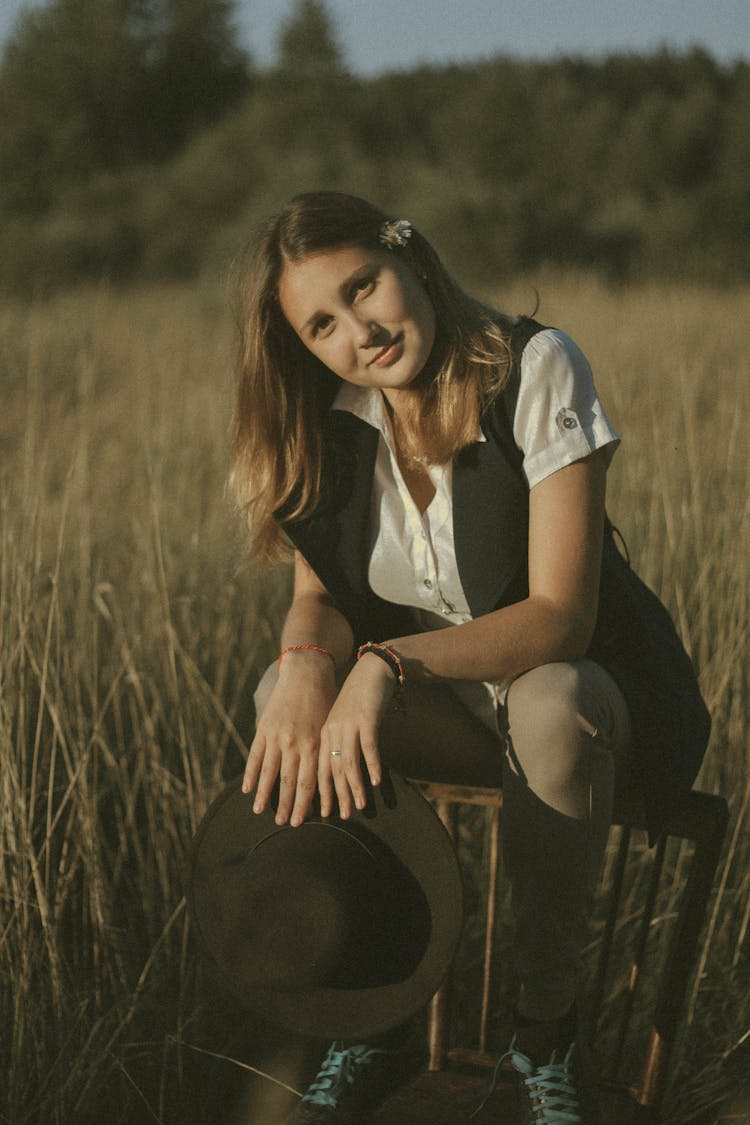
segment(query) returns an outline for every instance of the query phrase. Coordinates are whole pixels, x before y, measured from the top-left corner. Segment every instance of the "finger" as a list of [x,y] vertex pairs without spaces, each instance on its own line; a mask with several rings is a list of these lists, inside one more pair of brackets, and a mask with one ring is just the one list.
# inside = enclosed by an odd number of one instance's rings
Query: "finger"
[[280,768],[281,754],[277,747],[269,746],[267,743],[259,776],[253,808],[254,812],[259,813],[264,812],[268,804]]
[[288,751],[282,756],[280,776],[279,798],[275,820],[276,825],[282,825],[287,823],[294,802],[297,785],[299,762],[297,755]]
[[318,761],[318,788],[320,799],[321,816],[325,818],[332,814],[334,805],[334,787],[332,775],[332,762],[329,751],[321,742]]
[[258,734],[254,738],[249,751],[244,772],[242,784],[242,793],[249,794],[255,787],[262,764],[265,750],[265,739],[263,735]]
[[382,770],[378,746],[374,736],[362,735],[360,737],[361,748],[367,768],[370,781],[373,786],[378,786],[382,778]]
[[[347,819],[351,816],[352,808],[352,794],[347,778],[347,772],[345,759],[352,751],[334,740],[330,756],[331,760],[331,771],[339,807],[339,814],[342,819]],[[335,752],[340,750],[340,754]]]
[[294,828],[302,824],[309,810],[315,792],[317,779],[317,755],[312,753],[302,758],[297,775],[296,795],[290,821]]
[[361,768],[361,752],[358,738],[357,743],[346,755],[344,759],[345,774],[356,808],[360,810],[365,808],[366,802],[366,797]]

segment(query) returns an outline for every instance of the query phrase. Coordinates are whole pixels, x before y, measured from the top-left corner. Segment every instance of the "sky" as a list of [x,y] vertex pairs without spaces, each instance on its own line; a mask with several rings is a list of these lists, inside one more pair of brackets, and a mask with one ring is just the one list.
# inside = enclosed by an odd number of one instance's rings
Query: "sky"
[[[541,59],[563,53],[594,56],[621,51],[653,52],[663,46],[680,51],[699,44],[722,62],[750,58],[750,0],[626,0],[483,0],[326,0],[347,65],[357,74],[370,75],[387,70],[410,68],[421,62],[442,63],[472,61],[500,53]],[[297,0],[236,0],[237,23],[244,43],[259,66],[272,64],[279,26],[293,12]],[[0,41],[8,35],[21,8],[41,0],[0,0]]]

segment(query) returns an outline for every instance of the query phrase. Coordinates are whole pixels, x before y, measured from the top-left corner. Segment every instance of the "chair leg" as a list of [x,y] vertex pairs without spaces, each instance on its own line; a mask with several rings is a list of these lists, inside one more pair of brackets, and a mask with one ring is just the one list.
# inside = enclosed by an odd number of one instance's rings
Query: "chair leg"
[[[448,974],[431,1000],[428,1010],[428,1045],[429,1053],[428,1070],[433,1071],[442,1071],[446,1067],[448,1052],[448,1037],[450,1017],[450,978]],[[452,802],[440,799],[435,802],[436,812],[455,844],[457,828],[457,806]]]
[[666,854],[666,837],[662,836],[658,843],[653,861],[635,952],[630,968],[626,998],[612,1060],[612,1075],[616,1075],[619,1070],[626,1040],[632,1018],[638,986],[645,969],[648,941],[657,900],[657,896]]
[[429,1054],[428,1067],[429,1071],[443,1071],[446,1066],[448,1051],[448,1033],[450,1006],[449,985],[446,979],[431,999],[428,1011],[428,1044]]
[[728,820],[728,807],[724,798],[693,791],[670,827],[675,835],[695,838],[695,847],[685,888],[660,983],[653,1022],[636,1100],[642,1107],[657,1108],[663,1097],[667,1068],[688,983],[695,964],[697,943],[704,921]]
[[492,981],[492,961],[497,903],[497,890],[500,837],[500,808],[494,808],[491,813],[488,894],[485,936],[485,947],[483,981],[483,990],[480,1023],[479,1050],[483,1055],[487,1049],[487,1032]]
[[604,996],[604,991],[614,938],[616,923],[621,897],[625,870],[629,853],[630,830],[626,825],[619,828],[620,835],[618,843],[609,906],[598,959],[596,973],[589,1004],[591,1028],[595,1031],[599,1027]]

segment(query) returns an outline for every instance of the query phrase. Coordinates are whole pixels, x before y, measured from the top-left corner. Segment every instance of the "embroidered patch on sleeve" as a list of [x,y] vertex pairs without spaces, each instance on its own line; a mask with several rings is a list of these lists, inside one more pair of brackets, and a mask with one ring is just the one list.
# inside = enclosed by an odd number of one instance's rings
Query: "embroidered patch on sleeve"
[[576,413],[572,410],[568,408],[561,408],[557,414],[556,419],[556,423],[561,435],[565,437],[572,431],[579,429],[580,425]]

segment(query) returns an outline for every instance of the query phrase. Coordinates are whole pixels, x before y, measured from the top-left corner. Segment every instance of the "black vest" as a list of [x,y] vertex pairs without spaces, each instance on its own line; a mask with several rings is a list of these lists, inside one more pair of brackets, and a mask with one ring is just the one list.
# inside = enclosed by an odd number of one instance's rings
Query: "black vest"
[[[608,518],[606,522],[597,624],[588,655],[607,669],[623,691],[630,710],[635,750],[640,762],[647,825],[652,842],[696,776],[708,739],[710,721],[689,660],[666,610],[630,567],[617,548]],[[512,429],[520,377],[520,358],[527,341],[544,326],[524,317],[515,326],[511,339],[514,360],[507,386],[481,420],[486,442],[472,443],[461,452],[453,467],[453,519],[457,569],[473,618],[523,599],[528,593],[528,485],[521,469],[522,455],[515,444]],[[371,493],[379,432],[348,412],[331,410],[326,421],[327,474],[321,501],[312,517],[282,524],[294,546],[301,552],[351,625],[357,642],[395,637],[414,631],[410,611],[376,597],[368,587]]]

